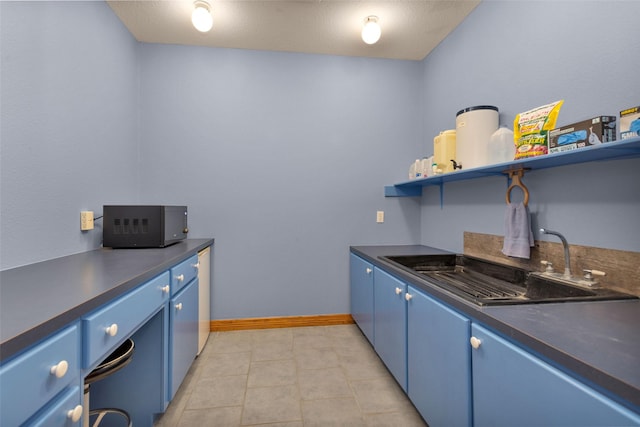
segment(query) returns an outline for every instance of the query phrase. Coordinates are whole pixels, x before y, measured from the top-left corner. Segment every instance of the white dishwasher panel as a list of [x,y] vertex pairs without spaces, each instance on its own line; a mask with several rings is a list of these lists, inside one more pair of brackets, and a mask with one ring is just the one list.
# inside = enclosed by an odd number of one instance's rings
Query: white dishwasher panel
[[210,260],[211,248],[207,247],[198,253],[198,259],[199,267],[198,271],[199,287],[199,323],[198,346],[198,355],[199,355],[207,341],[209,335],[210,327]]

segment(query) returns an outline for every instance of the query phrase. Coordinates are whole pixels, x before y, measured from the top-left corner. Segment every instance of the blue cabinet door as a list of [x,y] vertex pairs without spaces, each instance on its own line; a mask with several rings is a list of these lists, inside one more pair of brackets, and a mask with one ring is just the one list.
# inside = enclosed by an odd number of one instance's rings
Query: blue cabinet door
[[171,341],[169,361],[170,367],[169,401],[173,398],[195,358],[198,350],[198,279],[196,278],[184,288],[181,292],[171,299],[169,308],[170,314],[170,336]]
[[406,284],[377,267],[374,270],[374,303],[375,307],[374,318],[374,348],[396,380],[406,393],[407,381],[406,348],[407,339],[406,334],[406,305],[405,300]]
[[373,265],[352,253],[350,255],[350,301],[351,315],[369,342],[374,343],[374,327],[373,320],[374,300],[373,277]]
[[471,358],[469,342],[470,332],[470,320],[410,286],[407,291],[410,296],[407,308],[408,382],[408,395],[416,408],[431,427],[448,426],[471,426]]
[[472,350],[473,396],[473,409],[474,425],[481,427],[518,426],[625,426],[640,425],[640,416],[613,402],[604,396],[497,335],[480,326],[472,324],[472,335],[476,340],[477,349]]

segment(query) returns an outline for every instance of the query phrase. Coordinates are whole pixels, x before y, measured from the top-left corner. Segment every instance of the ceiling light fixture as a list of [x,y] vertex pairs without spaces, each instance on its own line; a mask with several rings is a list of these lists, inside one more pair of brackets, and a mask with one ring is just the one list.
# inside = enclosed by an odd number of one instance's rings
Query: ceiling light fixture
[[210,6],[208,2],[202,0],[198,0],[194,2],[194,9],[191,18],[193,26],[200,32],[207,32],[212,29],[213,22],[213,18],[211,12]]
[[380,39],[381,33],[381,28],[378,22],[378,16],[368,16],[365,20],[361,35],[363,41],[367,44],[374,44]]

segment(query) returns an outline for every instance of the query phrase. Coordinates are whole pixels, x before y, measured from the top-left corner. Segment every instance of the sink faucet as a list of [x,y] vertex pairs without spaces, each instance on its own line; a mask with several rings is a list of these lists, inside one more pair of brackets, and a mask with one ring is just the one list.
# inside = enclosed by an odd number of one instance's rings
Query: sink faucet
[[550,230],[544,228],[540,228],[540,232],[544,234],[548,234],[558,236],[562,242],[564,250],[565,265],[564,276],[566,278],[571,278],[570,264],[570,260],[569,247],[568,243],[564,236],[558,232]]

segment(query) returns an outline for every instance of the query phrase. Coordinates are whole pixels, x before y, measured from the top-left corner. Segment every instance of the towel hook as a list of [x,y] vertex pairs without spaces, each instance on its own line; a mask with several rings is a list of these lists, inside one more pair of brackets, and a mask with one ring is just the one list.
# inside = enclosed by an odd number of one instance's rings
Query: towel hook
[[507,172],[511,180],[511,184],[508,188],[506,194],[506,203],[509,204],[511,203],[510,196],[511,190],[516,187],[521,188],[524,194],[524,200],[523,202],[526,207],[528,205],[529,197],[529,192],[526,186],[521,182],[521,178],[523,177],[524,173],[524,169],[519,169],[517,170],[510,170]]

